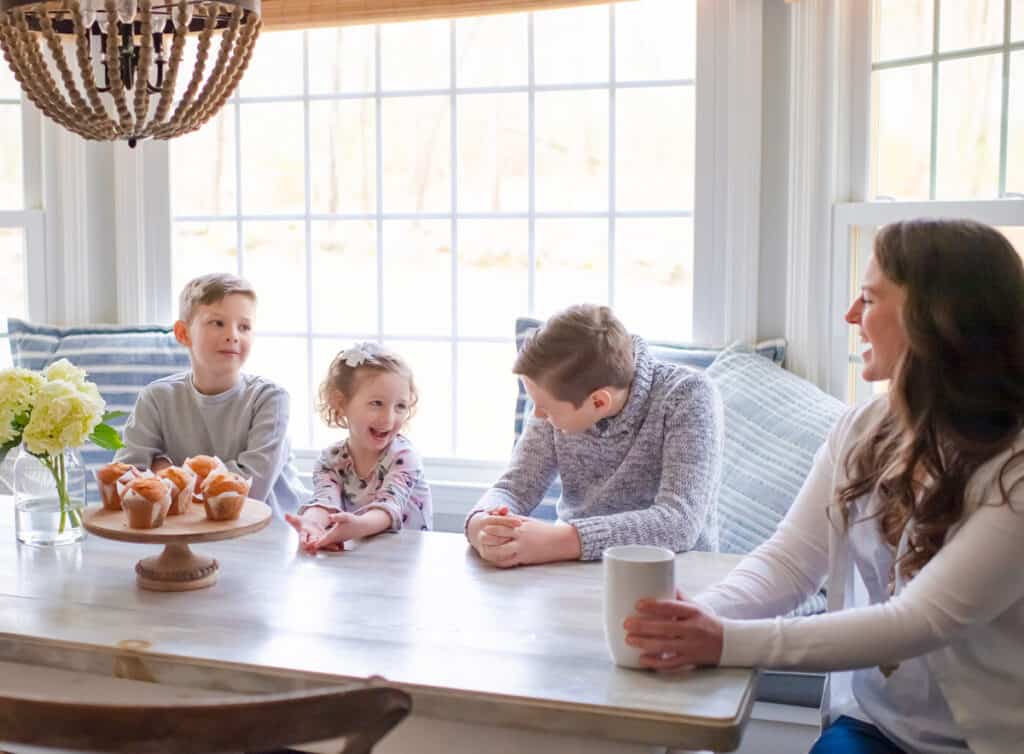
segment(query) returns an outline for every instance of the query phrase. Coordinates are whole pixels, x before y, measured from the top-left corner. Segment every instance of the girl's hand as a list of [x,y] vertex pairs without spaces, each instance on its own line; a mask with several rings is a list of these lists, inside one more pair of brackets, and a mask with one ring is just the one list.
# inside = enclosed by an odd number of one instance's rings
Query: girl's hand
[[367,534],[364,530],[362,517],[348,512],[328,513],[329,525],[325,533],[314,543],[316,549],[343,549],[344,541],[361,538]]
[[317,551],[317,542],[325,536],[329,527],[328,514],[326,510],[317,507],[309,508],[299,517],[292,514],[285,514],[285,519],[297,532],[299,536],[299,547],[304,552],[312,554]]
[[695,603],[684,598],[681,592],[677,591],[675,600],[660,600],[642,599],[635,604],[637,612],[626,619],[623,625],[627,632],[626,643],[643,651],[640,661],[643,666],[655,669],[666,670],[694,666],[716,666],[720,662],[724,640],[723,626],[719,620]]

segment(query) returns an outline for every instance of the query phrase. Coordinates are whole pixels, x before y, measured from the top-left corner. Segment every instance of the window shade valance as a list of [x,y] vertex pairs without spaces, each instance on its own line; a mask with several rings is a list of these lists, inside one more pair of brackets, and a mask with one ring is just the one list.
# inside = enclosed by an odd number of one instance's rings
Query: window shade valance
[[609,0],[262,0],[263,30],[279,30],[405,21],[514,12],[532,11],[588,5],[608,4]]

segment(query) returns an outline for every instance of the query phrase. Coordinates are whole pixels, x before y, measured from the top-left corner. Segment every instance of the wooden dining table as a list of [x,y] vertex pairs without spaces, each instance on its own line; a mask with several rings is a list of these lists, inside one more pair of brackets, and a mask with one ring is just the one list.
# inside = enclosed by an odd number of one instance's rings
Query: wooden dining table
[[[381,752],[560,752],[652,752],[666,749],[730,751],[737,747],[753,703],[756,673],[746,669],[695,669],[665,674],[620,668],[610,662],[602,629],[602,564],[574,562],[498,570],[479,559],[459,533],[404,531],[350,544],[346,552],[312,556],[298,552],[296,534],[278,520],[259,533],[195,547],[220,562],[218,581],[211,587],[185,592],[156,592],[137,588],[133,564],[160,548],[87,536],[82,543],[56,548],[20,547],[14,538],[12,498],[0,496],[0,658],[8,686],[19,686],[11,667],[24,665],[24,676],[77,673],[94,680],[98,696],[110,682],[157,684],[180,695],[182,689],[250,694],[325,685],[387,683],[411,693],[414,713],[377,749]],[[676,556],[677,585],[691,594],[723,577],[738,562],[735,556],[693,552]]]

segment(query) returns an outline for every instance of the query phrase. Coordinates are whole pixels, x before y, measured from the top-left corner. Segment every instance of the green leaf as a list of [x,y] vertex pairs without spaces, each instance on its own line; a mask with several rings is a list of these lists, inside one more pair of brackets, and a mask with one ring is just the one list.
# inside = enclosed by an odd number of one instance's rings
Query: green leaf
[[113,419],[119,418],[128,414],[124,411],[110,411],[105,413],[102,418],[102,422],[106,423]]
[[104,449],[113,451],[118,449],[124,447],[123,443],[116,429],[104,423],[100,423],[93,431],[89,438],[94,443],[98,446]]
[[2,463],[10,451],[11,450],[19,445],[21,441],[20,432],[17,437],[0,446],[0,463]]

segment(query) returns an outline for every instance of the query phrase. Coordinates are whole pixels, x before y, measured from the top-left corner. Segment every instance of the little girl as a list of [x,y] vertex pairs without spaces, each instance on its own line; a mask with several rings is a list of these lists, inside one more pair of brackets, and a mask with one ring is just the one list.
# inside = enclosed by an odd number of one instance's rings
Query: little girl
[[348,429],[348,438],[324,450],[313,472],[314,493],[311,501],[299,508],[298,515],[285,515],[286,520],[298,531],[301,549],[307,552],[342,550],[344,541],[408,527],[424,531],[432,528],[431,496],[420,458],[407,438],[399,433],[410,417],[418,399],[410,368],[399,356],[373,343],[360,343],[336,355],[319,390],[319,412],[328,426]]

